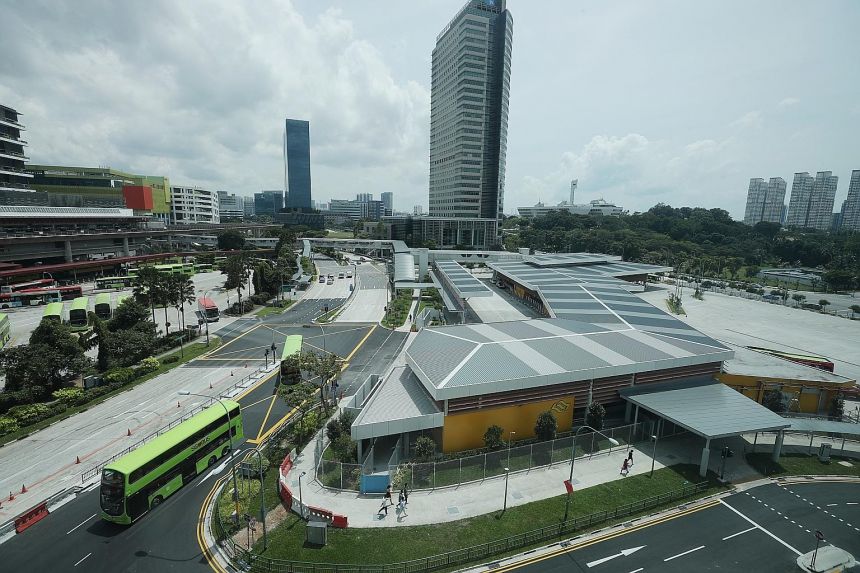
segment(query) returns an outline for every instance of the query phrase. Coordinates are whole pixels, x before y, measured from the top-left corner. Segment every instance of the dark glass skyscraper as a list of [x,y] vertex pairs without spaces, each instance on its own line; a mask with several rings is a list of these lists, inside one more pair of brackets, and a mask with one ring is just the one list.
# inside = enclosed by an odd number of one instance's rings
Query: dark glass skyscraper
[[429,199],[430,216],[498,219],[503,213],[506,147],[513,21],[504,0],[470,0],[438,36],[432,55]]
[[285,180],[287,191],[287,207],[308,210],[312,209],[311,188],[310,155],[309,122],[302,120],[287,119],[285,126],[284,144]]

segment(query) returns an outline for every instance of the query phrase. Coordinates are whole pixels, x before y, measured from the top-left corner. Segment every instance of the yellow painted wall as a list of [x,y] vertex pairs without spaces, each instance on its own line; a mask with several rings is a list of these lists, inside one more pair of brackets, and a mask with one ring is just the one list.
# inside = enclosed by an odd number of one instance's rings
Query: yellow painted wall
[[484,447],[483,436],[487,428],[494,424],[501,426],[504,430],[503,439],[507,440],[511,431],[515,431],[514,441],[533,437],[535,423],[540,413],[549,410],[556,416],[559,431],[571,430],[574,400],[573,396],[555,399],[538,402],[491,408],[487,408],[461,413],[452,414],[445,416],[443,430],[443,451],[447,453]]
[[802,388],[817,388],[826,395],[821,402],[822,408],[827,409],[838,390],[853,386],[853,381],[848,381],[844,384],[827,383],[809,380],[788,380],[777,378],[767,378],[724,373],[720,373],[716,376],[718,380],[741,391],[744,395],[761,403],[764,392],[764,386],[778,385],[782,391],[788,394],[799,394],[798,411],[802,413],[818,413],[819,399],[819,394],[811,392],[801,393]]

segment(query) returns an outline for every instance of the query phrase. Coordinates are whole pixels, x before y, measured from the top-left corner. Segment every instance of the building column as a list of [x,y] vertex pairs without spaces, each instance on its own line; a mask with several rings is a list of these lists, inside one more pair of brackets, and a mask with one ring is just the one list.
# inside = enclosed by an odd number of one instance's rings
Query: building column
[[632,404],[632,403],[628,401],[626,402],[625,411],[625,418],[624,416],[625,423],[629,424],[631,420]]
[[70,240],[66,240],[64,243],[65,262],[69,263],[73,262],[72,248]]
[[710,442],[710,438],[708,438],[702,452],[699,472],[702,477],[706,476],[708,468],[709,457],[710,449],[709,451]]
[[357,460],[360,465],[362,463],[363,453],[363,439],[359,439],[358,441],[357,439]]
[[781,448],[783,443],[784,433],[783,431],[779,431],[776,437],[773,449],[772,457],[772,461],[776,462],[778,463],[781,452]]
[[127,257],[130,256],[129,241],[128,237],[126,236],[127,237],[123,237],[123,255]]
[[401,436],[402,450],[402,454],[404,457],[408,457],[409,451],[409,432],[405,433],[402,433]]

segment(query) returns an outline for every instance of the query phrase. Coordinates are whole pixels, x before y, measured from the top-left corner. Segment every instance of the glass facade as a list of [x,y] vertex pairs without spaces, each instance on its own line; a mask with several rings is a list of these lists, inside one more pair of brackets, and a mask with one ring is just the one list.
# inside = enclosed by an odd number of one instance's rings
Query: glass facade
[[311,188],[310,154],[309,121],[287,119],[285,125],[285,163],[287,186],[287,207],[308,210],[312,209]]

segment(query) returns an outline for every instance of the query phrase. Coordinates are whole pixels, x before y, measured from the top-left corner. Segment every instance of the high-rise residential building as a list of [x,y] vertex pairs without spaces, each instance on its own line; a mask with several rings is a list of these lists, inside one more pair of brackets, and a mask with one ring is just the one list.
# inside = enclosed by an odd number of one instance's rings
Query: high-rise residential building
[[287,193],[287,201],[286,206],[293,209],[312,210],[310,154],[309,122],[304,120],[286,119],[284,137],[285,180]]
[[503,215],[505,179],[505,165],[513,20],[504,0],[469,0],[438,36],[432,56],[429,196],[429,214],[438,217],[483,218],[499,219]]
[[800,172],[794,174],[785,225],[789,227],[806,227],[808,222],[809,206],[814,180],[812,176],[807,172]]
[[749,186],[744,218],[744,223],[748,225],[754,225],[759,222],[763,221],[780,223],[782,219],[782,212],[786,187],[786,181],[779,177],[772,177],[766,184],[763,178],[751,178]]
[[24,147],[28,145],[26,141],[21,139],[21,132],[25,130],[24,126],[19,122],[19,112],[12,108],[0,105],[0,191],[25,191],[29,189],[29,183],[33,176],[24,170],[25,161],[29,159],[24,152]]
[[254,214],[258,216],[263,215],[268,215],[272,216],[281,211],[284,207],[284,193],[280,190],[275,190],[271,191],[263,191],[254,194]]
[[229,219],[240,220],[244,219],[245,212],[244,205],[244,197],[230,194],[225,191],[218,191],[218,195],[220,218],[223,221]]
[[393,214],[393,192],[382,192],[381,195],[381,200],[386,211],[388,215]]
[[851,176],[847,198],[844,200],[841,211],[841,229],[856,231],[860,230],[860,170],[853,170]]
[[795,174],[786,222],[786,226],[817,229],[823,231],[831,230],[833,207],[839,177],[832,175],[832,171],[823,171],[817,173],[814,179],[806,172]]
[[176,225],[206,223],[220,223],[220,216],[218,194],[214,192],[205,190],[195,187],[184,187],[172,186],[171,191],[171,223]]

